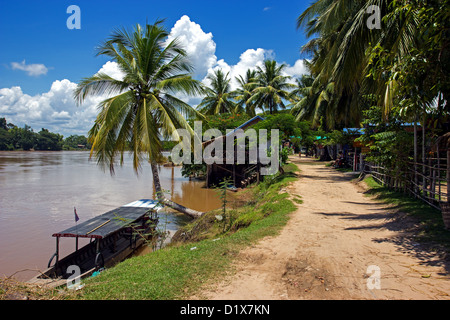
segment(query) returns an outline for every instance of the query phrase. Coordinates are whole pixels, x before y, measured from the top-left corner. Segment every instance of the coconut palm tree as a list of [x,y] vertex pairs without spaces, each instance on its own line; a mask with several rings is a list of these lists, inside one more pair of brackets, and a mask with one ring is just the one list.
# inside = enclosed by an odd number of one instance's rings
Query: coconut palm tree
[[250,117],[254,117],[256,115],[255,104],[250,101],[249,100],[252,95],[252,90],[257,86],[256,79],[256,70],[248,69],[244,78],[241,74],[235,78],[239,85],[239,86],[234,92],[234,99],[237,101],[236,106],[236,113],[243,112],[247,113]]
[[213,74],[209,74],[207,77],[211,82],[211,86],[206,88],[206,96],[198,106],[197,108],[202,114],[207,115],[214,115],[224,113],[234,113],[235,109],[235,105],[232,99],[232,93],[231,91],[229,73],[225,74],[223,72],[221,69],[216,69]]
[[306,120],[310,121],[313,126],[317,127],[322,116],[320,112],[321,108],[320,108],[323,98],[320,98],[320,93],[313,87],[314,79],[312,75],[303,75],[300,79],[296,79],[297,84],[297,88],[293,90],[290,94],[291,98],[294,102],[291,105],[291,113],[295,116],[297,121],[302,121]]
[[274,113],[280,108],[285,110],[285,103],[289,98],[289,89],[294,89],[296,86],[286,81],[291,77],[283,75],[283,71],[286,67],[285,63],[278,66],[275,60],[265,60],[263,68],[258,66],[256,72],[257,75],[255,88],[252,91],[252,96],[248,99],[246,103],[256,105],[254,106],[263,110],[268,110],[270,114]]
[[196,96],[202,92],[202,85],[189,76],[192,69],[185,52],[176,39],[167,43],[168,33],[159,20],[153,25],[136,25],[133,30],[116,29],[107,40],[99,46],[97,55],[107,56],[115,61],[124,75],[123,79],[115,79],[103,73],[99,73],[80,81],[74,93],[75,97],[80,105],[88,96],[106,95],[110,96],[99,104],[99,113],[89,133],[89,139],[92,144],[91,155],[95,157],[100,165],[109,167],[112,174],[117,159],[122,166],[125,152],[131,151],[134,170],[138,172],[144,159],[150,163],[155,190],[160,202],[192,217],[199,217],[202,213],[182,206],[166,199],[162,191],[158,171],[158,162],[162,155],[162,140],[168,138],[173,134],[177,137],[176,129],[181,128],[193,131],[184,117],[201,116],[198,112],[173,94],[179,93]]
[[[298,28],[304,27],[308,36],[318,36],[305,45],[303,50],[314,54],[314,75],[322,84],[334,82],[336,97],[340,97],[343,94],[353,101],[349,102],[351,108],[357,108],[361,102],[359,92],[375,93],[379,96],[381,105],[388,107],[392,106],[392,98],[396,90],[395,81],[387,81],[386,76],[392,70],[384,70],[375,76],[368,77],[370,70],[373,66],[369,53],[375,49],[386,48],[386,59],[402,61],[403,57],[410,52],[417,44],[418,29],[420,24],[418,17],[419,10],[410,9],[400,4],[395,5],[389,0],[317,0],[297,18]],[[383,18],[381,29],[375,29],[369,28],[367,23],[370,16],[371,6],[380,9],[380,18]]]

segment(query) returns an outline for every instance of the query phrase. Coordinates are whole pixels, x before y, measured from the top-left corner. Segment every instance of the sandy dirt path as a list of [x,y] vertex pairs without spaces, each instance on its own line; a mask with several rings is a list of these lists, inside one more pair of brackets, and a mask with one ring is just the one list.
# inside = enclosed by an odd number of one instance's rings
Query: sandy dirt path
[[393,215],[386,204],[381,204],[365,196],[361,185],[351,182],[351,177],[306,158],[293,157],[290,159],[300,167],[300,179],[287,188],[289,193],[300,195],[304,201],[292,215],[290,221],[278,236],[263,239],[257,244],[243,251],[239,255],[235,265],[236,272],[220,283],[209,287],[195,298],[217,300],[289,300],[314,299],[340,300],[367,299],[433,299],[450,300],[450,261],[415,242],[413,235],[405,231],[414,223],[400,214]]

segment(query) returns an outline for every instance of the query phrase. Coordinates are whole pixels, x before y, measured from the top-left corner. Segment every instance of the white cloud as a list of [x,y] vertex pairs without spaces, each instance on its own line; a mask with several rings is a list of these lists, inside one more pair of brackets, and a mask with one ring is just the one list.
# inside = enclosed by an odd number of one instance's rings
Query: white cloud
[[259,48],[257,49],[249,49],[241,54],[239,62],[235,65],[229,65],[222,59],[217,62],[214,66],[208,70],[208,73],[205,77],[202,82],[208,85],[210,81],[206,78],[209,74],[213,74],[215,70],[220,68],[225,74],[229,73],[230,82],[231,90],[235,90],[238,86],[238,82],[234,79],[240,75],[244,77],[248,69],[256,69],[257,66],[262,67],[265,59],[266,59],[271,55],[271,51],[264,50],[264,49]]
[[[66,137],[73,134],[86,135],[93,124],[98,112],[97,108],[98,104],[106,98],[106,96],[88,97],[81,106],[77,105],[73,97],[73,93],[77,84],[66,79],[53,81],[49,91],[32,96],[25,94],[19,86],[0,89],[0,115],[6,118],[8,122],[12,123],[18,126],[29,125],[36,131],[40,131],[41,128],[45,128],[53,132],[62,134]],[[123,79],[124,74],[120,69],[117,63],[109,61],[105,63],[97,73],[105,73],[114,78],[119,80]]]
[[304,60],[300,59],[295,62],[294,66],[286,65],[288,66],[284,69],[285,75],[293,77],[292,78],[290,82],[295,84],[295,80],[296,78],[300,78],[301,75],[309,73],[308,72],[308,70],[305,64]]
[[[208,70],[208,74],[212,74],[216,69],[221,68],[224,73],[229,73],[231,89],[232,91],[238,87],[238,83],[235,79],[240,75],[244,77],[248,69],[255,69],[258,67],[263,67],[265,59],[275,59],[275,56],[272,50],[268,50],[259,48],[257,49],[249,49],[241,54],[239,62],[235,65],[229,65],[222,59],[218,61],[216,65]],[[284,75],[292,77],[290,81],[291,83],[295,83],[295,79],[308,72],[303,60],[299,58],[292,67],[285,62],[286,67],[284,70]],[[206,75],[202,82],[208,86],[209,82]]]
[[123,79],[125,75],[120,69],[118,64],[115,62],[110,61],[106,62],[98,72],[99,73],[104,73],[117,80],[123,80]]
[[24,59],[21,63],[15,62],[11,62],[11,66],[13,70],[21,70],[26,72],[30,76],[38,76],[47,74],[48,70],[48,68],[43,64],[26,64],[25,60]]
[[21,88],[17,86],[10,88],[6,88],[0,89],[0,114],[7,119],[7,121],[18,126],[29,125],[36,131],[40,131],[41,128],[45,128],[53,132],[62,134],[66,137],[72,134],[87,135],[88,130],[92,127],[93,123],[97,114],[97,106],[105,97],[89,97],[82,106],[77,106],[73,96],[73,91],[78,85],[66,79],[54,81],[49,91],[44,93],[31,96],[24,93]]
[[[45,128],[53,132],[62,134],[66,137],[72,134],[86,135],[93,124],[98,112],[97,106],[106,96],[88,97],[81,106],[77,106],[73,97],[73,91],[78,85],[66,79],[53,81],[50,91],[31,96],[23,92],[20,86],[0,89],[0,117],[6,117],[7,121],[19,126],[29,125],[36,131]],[[222,68],[224,72],[228,72],[231,79],[231,88],[235,89],[238,85],[234,78],[240,75],[245,76],[246,71],[263,65],[265,59],[275,59],[274,52],[263,48],[249,49],[242,53],[238,62],[234,65],[230,65],[223,59],[216,58],[216,47],[212,33],[205,33],[199,24],[192,22],[188,16],[182,16],[172,29],[168,39],[173,40],[176,36],[180,43],[185,49],[195,68],[194,78],[207,83],[206,76],[218,68]],[[119,80],[123,78],[123,74],[117,63],[109,61],[105,63],[99,71]],[[284,73],[293,77],[297,77],[307,72],[303,60],[297,60],[293,66],[288,65]],[[24,60],[22,63],[16,63],[15,68],[25,71],[32,75],[44,74],[45,67],[31,67],[37,65],[27,65]],[[198,97],[179,97],[194,107],[202,100]]]
[[[216,55],[216,44],[213,39],[213,35],[202,30],[201,26],[193,21],[185,14],[176,22],[169,35],[168,41],[172,41],[173,39],[177,38],[181,46],[185,49],[190,60],[195,70],[194,71],[193,77],[200,80],[206,85],[210,84],[207,78],[208,74],[212,74],[216,69],[221,68],[225,73],[229,73],[231,89],[233,90],[237,88],[238,84],[235,78],[240,75],[245,76],[248,69],[254,69],[258,66],[262,67],[265,59],[275,59],[274,51],[261,48],[253,49],[249,49],[242,53],[237,64],[233,65],[228,64],[224,59],[218,59]],[[287,65],[285,71],[286,75],[297,77],[302,74],[306,73],[306,68],[304,67],[303,60],[297,60],[294,66]],[[194,106],[200,103],[201,99],[192,97],[180,96],[181,99]],[[268,7],[266,11],[271,9]]]
[[216,46],[215,41],[214,43],[212,33],[208,33],[204,32],[199,24],[192,22],[188,16],[184,15],[175,24],[170,33],[167,41],[170,42],[177,38],[178,42],[185,50],[194,68],[194,78],[202,78],[207,71],[217,63],[217,57],[215,56]]

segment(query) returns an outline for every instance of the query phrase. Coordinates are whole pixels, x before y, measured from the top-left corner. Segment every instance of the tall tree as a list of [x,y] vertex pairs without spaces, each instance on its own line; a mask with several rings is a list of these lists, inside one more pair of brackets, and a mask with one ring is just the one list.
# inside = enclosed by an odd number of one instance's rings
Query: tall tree
[[253,89],[257,87],[256,78],[256,70],[248,69],[245,76],[240,75],[235,79],[239,83],[239,87],[234,91],[234,99],[237,101],[236,106],[236,113],[244,112],[251,117],[256,116],[255,104],[248,100],[251,98]]
[[286,68],[286,64],[277,65],[276,60],[266,60],[263,67],[257,67],[256,87],[252,91],[252,96],[248,99],[246,103],[253,104],[258,108],[269,111],[270,115],[280,109],[286,109],[285,101],[289,100],[289,90],[295,88],[295,86],[287,81],[291,78],[283,74],[284,69]]
[[184,117],[193,116],[202,116],[195,110],[173,94],[199,95],[202,91],[202,85],[190,77],[192,69],[185,52],[176,39],[167,43],[168,32],[162,25],[163,21],[156,21],[154,25],[136,25],[133,30],[116,29],[106,41],[98,47],[98,55],[104,55],[116,62],[125,76],[121,79],[115,79],[101,72],[81,81],[73,94],[79,103],[83,102],[87,96],[107,94],[112,96],[99,103],[100,111],[89,134],[89,139],[92,144],[91,155],[95,156],[99,164],[106,166],[113,172],[116,159],[122,164],[124,153],[131,148],[134,169],[138,172],[144,157],[150,163],[153,176],[153,182],[159,201],[168,206],[192,217],[199,217],[202,213],[182,206],[167,199],[162,192],[157,165],[162,155],[162,141],[176,134],[176,129],[183,128],[195,134]]
[[[354,115],[360,113],[361,97],[365,94],[376,94],[380,105],[387,111],[394,106],[394,98],[400,94],[409,98],[401,93],[402,88],[408,87],[413,76],[414,86],[422,86],[426,77],[420,78],[418,69],[421,73],[425,64],[429,76],[427,80],[432,79],[430,87],[421,91],[429,96],[422,103],[428,103],[448,88],[448,72],[444,69],[449,67],[445,62],[449,52],[448,11],[449,0],[431,0],[427,1],[415,0],[405,2],[388,0],[317,0],[297,18],[298,27],[305,28],[307,36],[314,37],[308,44],[303,47],[304,52],[313,54],[311,72],[322,87],[333,81],[335,98],[331,106],[340,112],[347,110]],[[369,23],[372,18],[379,18],[379,28],[372,28]],[[375,7],[375,17],[371,16]],[[431,90],[434,94],[428,94]]]
[[207,115],[213,115],[225,113],[235,113],[235,105],[232,100],[229,73],[225,74],[221,69],[216,69],[213,74],[209,74],[207,77],[211,82],[211,86],[206,88],[206,96],[202,101],[197,108],[202,114]]

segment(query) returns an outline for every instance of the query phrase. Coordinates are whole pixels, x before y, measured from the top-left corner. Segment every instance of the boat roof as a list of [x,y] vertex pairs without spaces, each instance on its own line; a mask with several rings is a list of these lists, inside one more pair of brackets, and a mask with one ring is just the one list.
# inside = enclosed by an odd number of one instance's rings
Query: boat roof
[[141,199],[115,209],[98,216],[62,231],[51,235],[54,237],[71,237],[94,238],[102,239],[126,226],[142,217],[151,210],[156,210],[160,209],[158,201],[149,199]]

